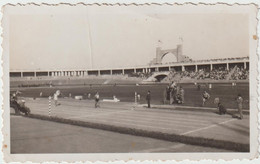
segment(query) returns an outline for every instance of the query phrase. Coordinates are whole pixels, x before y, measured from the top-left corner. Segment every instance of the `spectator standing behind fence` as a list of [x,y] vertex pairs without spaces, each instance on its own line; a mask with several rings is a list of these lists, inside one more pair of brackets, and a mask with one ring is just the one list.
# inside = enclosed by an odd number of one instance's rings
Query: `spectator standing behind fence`
[[95,108],[100,107],[99,102],[99,94],[100,93],[96,92],[95,97]]
[[150,104],[151,96],[150,90],[149,92],[148,90],[146,98],[148,106],[148,108],[150,108]]
[[243,114],[242,109],[243,99],[241,95],[239,93],[238,96],[236,99],[238,107],[238,110],[240,117],[239,119],[243,119]]

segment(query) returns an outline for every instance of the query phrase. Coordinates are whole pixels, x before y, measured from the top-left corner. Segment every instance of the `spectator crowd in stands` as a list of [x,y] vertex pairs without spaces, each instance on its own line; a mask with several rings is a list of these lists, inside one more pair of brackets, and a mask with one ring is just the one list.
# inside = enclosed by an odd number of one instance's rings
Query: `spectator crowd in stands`
[[[179,75],[181,79],[189,78],[190,79],[202,79],[221,80],[244,80],[248,79],[249,75],[249,70],[243,68],[235,67],[228,70],[224,67],[218,67],[220,68],[215,68],[211,70],[207,69],[201,69],[197,71],[193,70],[185,71],[181,71],[177,72],[173,71],[170,75],[172,76],[168,79],[172,80],[174,79],[173,77],[177,75]],[[230,77],[229,75],[230,73]]]
[[[211,71],[209,68],[200,69],[197,71],[193,70],[179,71],[170,71],[170,73],[168,77],[171,82],[176,76],[177,76],[181,78],[182,79],[201,79],[220,80],[244,80],[248,79],[249,75],[249,71],[250,70],[239,67],[236,66],[227,70],[226,67],[221,67],[221,66],[217,68],[213,68]],[[129,73],[128,75],[129,77],[146,78],[150,77],[153,74],[150,72],[145,73],[141,72],[138,72],[134,73]],[[230,73],[230,77],[229,75]]]
[[229,71],[223,67],[219,67],[219,68],[212,69],[211,71],[207,70],[200,70],[201,72],[197,78],[200,79],[207,79],[218,80],[222,80],[226,79],[228,74],[229,74]]
[[235,70],[233,74],[231,75],[231,79],[234,80],[244,80],[249,78],[249,70],[248,70],[241,68],[237,67],[236,69],[235,67]]

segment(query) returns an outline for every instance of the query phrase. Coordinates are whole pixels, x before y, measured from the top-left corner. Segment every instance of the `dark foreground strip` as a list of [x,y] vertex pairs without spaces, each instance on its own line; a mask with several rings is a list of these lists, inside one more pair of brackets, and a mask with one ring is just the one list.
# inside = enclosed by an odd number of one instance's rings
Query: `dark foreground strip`
[[229,150],[240,152],[249,152],[249,144],[244,144],[232,142],[230,141],[218,140],[206,138],[187,136],[174,134],[164,133],[162,132],[150,131],[125,127],[116,126],[90,122],[75,120],[68,119],[56,117],[51,117],[42,115],[34,114],[30,114],[30,118],[52,121],[60,123],[65,123],[67,124],[80,126],[90,128],[105,130],[124,134],[128,134],[138,136],[153,138],[167,141],[184,143],[185,144],[195,145],[208,147],[212,147]]

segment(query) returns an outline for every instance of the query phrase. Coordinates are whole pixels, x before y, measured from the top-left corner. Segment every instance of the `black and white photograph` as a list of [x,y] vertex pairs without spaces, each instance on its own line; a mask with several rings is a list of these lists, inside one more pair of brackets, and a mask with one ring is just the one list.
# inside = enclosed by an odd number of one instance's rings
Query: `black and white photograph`
[[[99,161],[102,153],[116,159],[147,159],[147,154],[153,159],[252,159],[256,157],[258,148],[257,95],[257,65],[258,57],[256,53],[258,37],[256,31],[258,6],[252,4],[244,5],[208,4],[159,5],[153,4],[149,5],[99,4],[86,5],[82,4],[70,5],[66,4],[52,5],[23,4],[25,5],[5,5],[2,10],[3,45],[4,123],[4,147],[5,157],[10,161],[64,161],[62,154],[80,154],[83,160],[84,155],[95,155]],[[42,153],[47,158],[38,159]]]

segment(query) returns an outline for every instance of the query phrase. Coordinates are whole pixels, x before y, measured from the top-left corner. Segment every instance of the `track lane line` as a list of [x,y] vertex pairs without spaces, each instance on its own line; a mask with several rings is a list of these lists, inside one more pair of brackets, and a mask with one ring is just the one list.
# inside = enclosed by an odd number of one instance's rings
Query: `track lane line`
[[[200,122],[205,122],[205,123],[211,120],[212,119],[208,119],[206,120],[204,119],[208,117],[206,117],[200,116],[206,121],[200,121],[203,119],[198,119],[197,115],[195,116],[196,115],[191,115],[187,116],[187,115],[185,116],[189,118],[186,120],[193,120],[195,122],[199,121]],[[76,110],[74,110],[78,113],[86,114],[84,113],[87,112],[94,112],[93,110],[97,108],[93,108],[89,110],[85,108],[83,109],[82,110],[83,106],[81,109],[79,108]],[[171,113],[173,119],[174,118],[176,120],[184,120],[184,121],[187,119],[183,119],[177,116],[176,118],[176,115],[182,116],[184,115],[179,113],[173,112],[175,113]],[[173,120],[168,118],[170,118],[169,113],[165,118],[165,116],[164,114],[163,116],[161,112],[159,117],[158,114],[156,117],[160,119],[162,119]],[[149,113],[148,111],[142,111],[142,113],[145,113],[145,116],[149,116],[154,117],[153,113]],[[131,115],[135,115],[136,117],[140,117],[140,114],[135,113],[131,113],[130,111],[132,110],[128,110],[130,115],[130,112],[131,114]],[[71,111],[71,110],[60,108],[62,109],[58,109],[56,110],[67,112],[67,111]],[[212,117],[216,118],[216,115],[211,114],[212,116]],[[109,111],[114,111],[116,110],[112,110],[108,109]],[[107,110],[107,108],[101,108],[106,110]],[[219,118],[219,120],[223,119],[221,118],[223,117]],[[52,111],[55,111],[55,107],[54,110]],[[138,112],[140,111],[135,111]],[[102,111],[104,111],[103,109]],[[74,114],[73,112],[72,114]]]
[[[75,113],[73,112],[65,111],[67,112],[54,111],[56,110],[52,111],[53,114],[60,115],[60,117],[64,117],[64,116],[61,115],[65,115],[73,114],[73,116],[67,117],[65,116],[65,118],[69,119],[74,118],[86,118],[91,117],[100,118],[100,116],[111,115],[119,113],[126,113],[130,114],[130,115],[117,115],[114,117],[117,118],[119,120],[127,120],[137,122],[147,122],[145,123],[153,122],[153,120],[151,120],[155,117],[150,117],[147,119],[148,118],[144,116],[143,118],[140,117],[138,118],[143,120],[135,120],[136,117],[134,115],[134,118],[132,117],[131,116],[130,117],[131,113],[128,112],[130,111],[125,110],[121,111],[109,112],[104,113],[101,111],[103,113],[97,112],[99,113],[91,114],[89,115],[88,113],[85,112],[81,114],[88,114],[88,115],[83,115],[85,116],[79,115],[75,115]],[[175,124],[180,122],[177,120],[171,119],[173,120],[167,121],[161,120],[157,120],[157,123],[160,122],[160,124],[164,124],[161,122],[166,122],[164,123],[168,124],[170,123]],[[45,115],[47,115],[48,110],[35,109],[37,110],[35,111],[45,111]],[[101,119],[107,119],[106,117],[104,118],[101,117]],[[210,123],[208,122],[203,122],[206,123]],[[184,126],[186,125],[181,125]],[[132,118],[134,119],[130,119]],[[147,121],[144,121],[145,120]]]
[[[129,111],[125,111],[125,110],[123,111],[109,112],[103,113],[99,113],[87,115],[83,116],[75,115],[75,113],[71,113],[74,115],[68,117],[65,115],[70,115],[69,113],[59,112],[57,112],[53,111],[52,114],[56,116],[63,117],[67,119],[80,118],[88,118],[92,117],[98,119],[110,119],[105,117],[102,118],[102,116],[109,115],[111,115],[119,113],[126,113]],[[127,120],[135,122],[142,122],[149,123],[153,122],[152,117],[147,119],[148,118],[140,118],[143,120],[134,120],[133,116],[129,118],[129,115],[117,115],[117,116],[113,117],[118,119],[116,120]],[[185,125],[184,126],[182,121],[182,125],[178,125],[178,123],[181,123],[177,120],[166,121],[162,120],[157,120],[157,124],[159,121],[159,124],[163,124],[170,125],[168,124],[176,125],[184,127],[190,127],[189,125],[194,125],[194,123],[192,123],[188,125],[187,126],[188,123],[184,123],[187,124]],[[48,115],[47,110],[45,113],[37,112],[38,113],[46,115]],[[196,127],[199,126],[204,125],[206,124],[198,124],[200,125],[196,125]],[[39,109],[36,111],[46,111],[44,110],[39,110]],[[205,122],[208,123],[210,124],[210,122]],[[119,116],[119,118],[117,117]],[[131,119],[132,117],[133,119]]]
[[[87,118],[85,119],[81,119],[82,121],[86,121],[92,118],[95,119],[99,119],[110,120],[112,119],[104,117],[105,118],[103,118],[99,116],[105,115],[109,115],[114,113],[129,112],[127,111],[119,111],[115,112],[112,112],[100,113],[89,115],[84,116],[80,116],[76,115],[67,117],[63,115],[70,115],[67,113],[57,112],[53,112],[54,116],[56,113],[56,116],[63,117],[67,119],[80,118]],[[171,123],[172,123],[170,128],[173,129],[173,128],[177,128],[184,127],[189,129],[192,128],[192,130],[195,126],[196,128],[200,125],[196,125],[194,126],[193,127],[194,123],[191,123],[192,126],[187,125],[179,124],[177,123],[181,123],[177,121],[175,122],[166,122],[165,121],[161,122],[158,123],[158,120],[157,123],[157,124],[169,125]],[[146,121],[140,120],[136,120],[124,118],[121,117],[121,119],[119,118],[116,119],[117,120],[132,122],[136,122],[147,123],[153,123],[153,120]],[[48,113],[45,113],[45,115],[48,115]],[[115,120],[115,118],[114,120],[113,118],[113,123]],[[166,123],[164,124],[163,122],[165,122]],[[145,120],[147,120],[146,118]],[[210,123],[209,121],[208,123]],[[180,128],[182,129],[184,128]]]
[[238,119],[229,119],[231,120],[224,121],[216,124],[201,128],[189,131],[181,134],[181,135],[185,135],[196,132],[208,129],[213,127],[217,127],[219,125],[227,123]]
[[[125,112],[122,112],[123,113],[128,113],[128,115],[117,115],[114,117],[121,117],[131,118],[132,115],[134,118],[143,119],[148,120],[154,118],[159,119],[161,119],[157,121],[168,120],[170,121],[168,122],[178,123],[178,121],[183,121],[182,123],[187,121],[189,122],[193,122],[197,124],[197,122],[202,122],[198,124],[205,123],[210,123],[209,120],[205,121],[201,121],[201,119],[193,119],[187,118],[189,119],[183,119],[175,116],[171,117],[163,117],[156,115],[158,116],[152,115],[148,115],[152,117],[150,117],[147,119],[147,115],[145,116],[141,116],[140,114],[132,113],[131,110],[122,110]],[[75,115],[75,112],[71,112],[68,110],[63,110],[65,112],[57,112],[62,110],[61,109],[57,109],[59,110],[52,110],[54,111],[51,113],[55,114],[63,115],[63,114],[67,115],[68,114],[72,114],[71,118],[81,118],[82,116],[79,116]],[[92,113],[95,111],[91,110],[85,111],[85,109],[83,113],[83,110],[79,110],[81,111],[77,111],[77,113],[82,114],[88,114],[88,115],[83,117],[89,117],[89,113],[90,112]],[[116,111],[116,112],[113,111],[115,110],[109,110],[114,112],[107,112],[104,115],[107,115],[115,113],[115,114],[117,113],[122,113],[120,112]],[[91,114],[91,116],[96,116],[100,115],[102,116],[103,114],[98,114],[101,112],[95,112],[97,114]],[[102,110],[102,113],[103,113],[104,110]],[[46,110],[41,110],[44,111]],[[221,120],[216,120],[219,121]],[[172,118],[174,119],[171,119]]]

